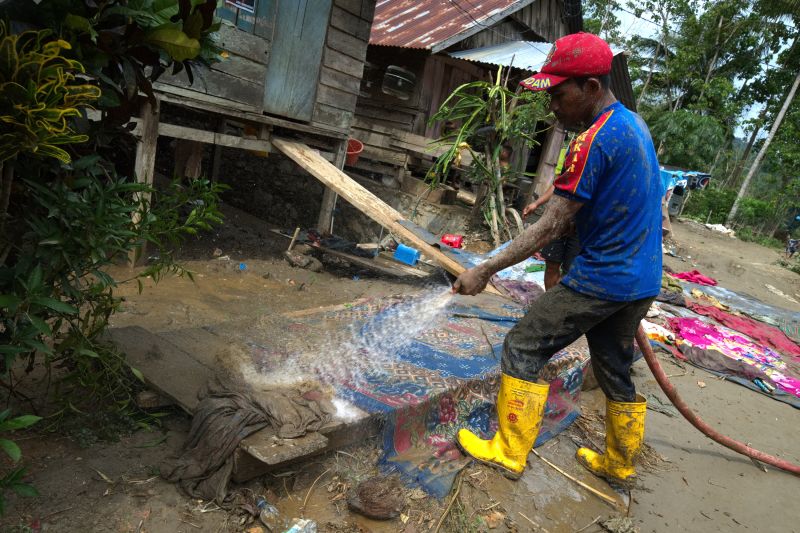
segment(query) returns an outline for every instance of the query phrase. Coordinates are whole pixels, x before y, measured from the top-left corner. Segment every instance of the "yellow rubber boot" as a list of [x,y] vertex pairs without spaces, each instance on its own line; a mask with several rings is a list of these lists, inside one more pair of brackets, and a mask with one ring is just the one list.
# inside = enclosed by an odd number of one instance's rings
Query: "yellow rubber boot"
[[576,456],[580,463],[597,475],[614,482],[621,483],[632,482],[635,476],[635,469],[633,463],[642,446],[644,437],[644,426],[646,411],[646,401],[642,395],[637,394],[635,402],[621,402],[607,401],[605,422],[606,428],[606,451],[603,455],[587,448],[577,449]]
[[499,428],[491,440],[483,440],[468,430],[462,429],[458,432],[457,441],[462,451],[483,463],[500,469],[505,476],[514,479],[519,479],[526,465],[528,455],[538,434],[543,417],[548,393],[549,385],[529,382],[502,374],[497,402],[498,422]]

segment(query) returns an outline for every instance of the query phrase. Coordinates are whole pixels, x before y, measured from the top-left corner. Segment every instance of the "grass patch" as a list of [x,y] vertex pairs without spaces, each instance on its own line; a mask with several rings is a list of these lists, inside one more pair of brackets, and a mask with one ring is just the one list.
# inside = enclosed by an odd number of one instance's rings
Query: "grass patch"
[[745,242],[753,242],[769,248],[784,249],[785,243],[777,239],[755,233],[748,227],[743,227],[736,230],[736,237]]
[[778,259],[778,264],[783,267],[795,273],[800,275],[800,261],[796,260],[786,259]]

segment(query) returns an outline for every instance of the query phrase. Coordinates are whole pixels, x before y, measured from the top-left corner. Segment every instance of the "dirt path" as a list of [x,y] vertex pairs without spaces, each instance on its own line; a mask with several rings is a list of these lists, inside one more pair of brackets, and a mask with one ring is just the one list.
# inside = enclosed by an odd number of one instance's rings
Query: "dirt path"
[[[113,443],[96,443],[82,448],[75,440],[31,433],[20,442],[40,497],[29,499],[12,498],[2,531],[29,531],[76,532],[259,532],[257,524],[242,523],[243,507],[231,514],[183,497],[176,487],[157,478],[158,464],[179,452],[189,426],[189,418],[177,411],[164,419],[164,427],[134,432]],[[365,296],[378,296],[423,290],[419,285],[348,271],[314,273],[290,267],[279,256],[287,242],[269,235],[258,220],[238,212],[222,232],[183,250],[197,280],[167,279],[139,295],[133,285],[119,289],[126,298],[122,312],[114,317],[114,326],[138,325],[156,331],[214,324],[240,318],[347,302]],[[771,469],[765,474],[749,461],[709,441],[680,418],[649,411],[646,440],[666,461],[643,473],[626,511],[642,532],[775,531],[800,531],[795,517],[797,478]],[[512,482],[484,468],[468,468],[440,531],[482,531],[491,523],[497,531],[535,531],[570,532],[620,513],[534,457],[521,481]],[[370,443],[299,464],[240,487],[243,503],[252,503],[259,494],[274,502],[285,517],[298,516],[306,499],[304,514],[319,521],[320,531],[431,531],[450,501],[439,502],[411,491],[402,518],[380,524],[348,513],[343,496],[347,488],[375,473],[376,443]],[[684,396],[712,426],[768,452],[800,463],[797,410],[693,368],[681,369],[664,356],[661,361]],[[681,259],[666,257],[665,263],[676,270],[698,269],[718,279],[722,286],[749,293],[765,302],[798,311],[800,306],[766,289],[767,283],[800,301],[800,276],[774,264],[778,252],[732,239],[684,222],[674,225]],[[575,443],[566,433],[544,446],[539,453],[574,476],[612,495],[611,488],[582,469],[574,460]],[[635,380],[639,391],[664,398],[643,362],[635,364]],[[583,413],[603,413],[602,394],[593,390],[582,398]],[[601,531],[597,522],[583,530],[590,533]],[[230,259],[213,259],[215,247]]]
[[[664,264],[676,271],[697,270],[716,279],[725,288],[749,294],[766,303],[795,311],[800,311],[800,276],[777,263],[783,256],[782,251],[764,247],[755,243],[745,242],[708,229],[702,225],[689,220],[682,220],[673,224],[674,239],[677,245],[676,251],[683,259],[664,255]],[[768,289],[767,285],[774,287],[796,301],[792,301],[786,297],[778,295]]]

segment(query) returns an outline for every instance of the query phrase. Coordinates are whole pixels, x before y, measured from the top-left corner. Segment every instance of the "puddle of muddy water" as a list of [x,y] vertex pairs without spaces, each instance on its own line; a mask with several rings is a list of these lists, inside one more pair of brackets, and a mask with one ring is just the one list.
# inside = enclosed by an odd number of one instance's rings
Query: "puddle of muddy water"
[[[393,532],[397,531],[397,521],[376,521],[348,511],[346,500],[342,499],[335,502],[331,502],[324,486],[318,486],[311,493],[301,492],[296,495],[281,500],[275,506],[280,514],[280,523],[284,528],[277,528],[277,531],[282,531],[288,528],[293,519],[303,517],[315,521],[319,531],[367,531],[375,533]],[[307,495],[308,499],[303,507],[304,500]]]

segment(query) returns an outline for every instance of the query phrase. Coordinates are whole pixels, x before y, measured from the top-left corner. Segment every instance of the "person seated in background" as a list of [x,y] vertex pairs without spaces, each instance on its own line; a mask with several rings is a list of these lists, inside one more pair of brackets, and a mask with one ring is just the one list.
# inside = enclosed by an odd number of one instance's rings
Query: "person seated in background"
[[[540,252],[545,261],[545,269],[544,280],[545,290],[549,290],[560,282],[562,276],[568,272],[573,261],[580,251],[580,244],[577,235],[573,234],[554,240],[549,244],[542,248]],[[548,202],[554,193],[554,186],[551,185],[549,189],[536,200],[525,207],[522,213],[523,219],[530,215],[537,209]]]

